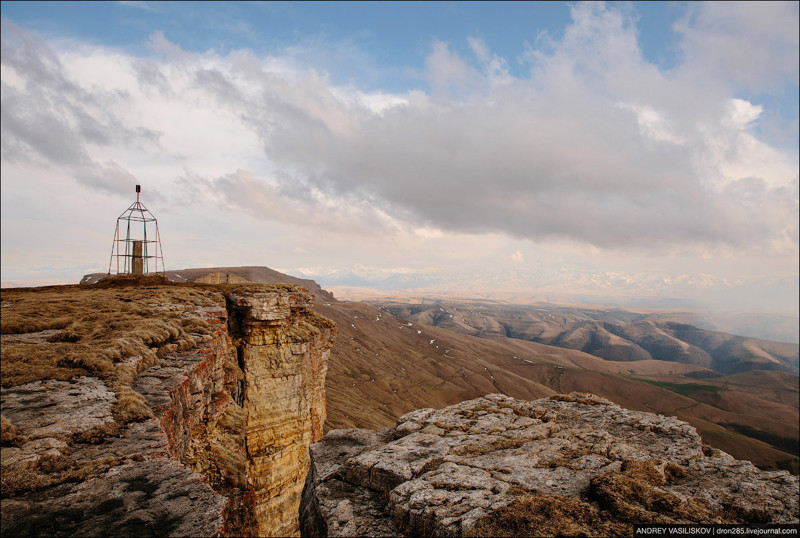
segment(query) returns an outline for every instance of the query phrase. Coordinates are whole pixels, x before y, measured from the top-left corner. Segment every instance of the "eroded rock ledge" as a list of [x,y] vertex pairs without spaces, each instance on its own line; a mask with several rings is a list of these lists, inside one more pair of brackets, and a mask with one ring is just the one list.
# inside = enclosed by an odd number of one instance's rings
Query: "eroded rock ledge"
[[423,409],[403,415],[392,430],[333,430],[311,448],[312,470],[307,479],[301,514],[303,534],[317,536],[359,536],[426,535],[443,536],[517,534],[550,535],[557,533],[593,535],[632,534],[632,523],[789,523],[798,521],[798,478],[784,471],[766,472],[703,444],[694,428],[675,418],[627,410],[595,395],[575,393],[526,402],[495,393],[439,410]]
[[[129,425],[120,433],[97,442],[88,434],[112,422],[111,411],[114,396],[97,377],[79,377],[69,382],[55,381],[37,382],[2,390],[2,411],[28,443],[19,447],[2,447],[3,472],[25,473],[27,469],[51,467],[61,478],[51,486],[44,483],[31,492],[2,499],[2,535],[108,536],[113,535],[170,536],[211,536],[216,535],[287,536],[299,534],[297,515],[303,483],[309,467],[308,445],[321,437],[326,411],[324,384],[328,355],[337,331],[333,323],[311,311],[312,296],[301,287],[276,285],[213,293],[215,306],[198,307],[191,304],[164,304],[158,307],[172,314],[197,318],[210,328],[209,335],[197,335],[194,348],[181,351],[173,344],[156,364],[142,371],[131,385],[153,411],[154,418]],[[136,363],[141,357],[129,357],[126,362]]]
[[[237,349],[237,362],[244,372],[241,407],[246,411],[242,430],[246,440],[246,462],[243,470],[246,490],[252,493],[256,536],[291,536],[299,534],[298,513],[304,480],[310,466],[308,446],[321,438],[327,411],[324,387],[328,356],[337,331],[335,324],[311,311],[313,297],[305,290],[295,287],[281,294],[271,293],[228,294],[227,301],[231,314],[228,326]],[[217,463],[220,459],[213,445],[208,459]]]

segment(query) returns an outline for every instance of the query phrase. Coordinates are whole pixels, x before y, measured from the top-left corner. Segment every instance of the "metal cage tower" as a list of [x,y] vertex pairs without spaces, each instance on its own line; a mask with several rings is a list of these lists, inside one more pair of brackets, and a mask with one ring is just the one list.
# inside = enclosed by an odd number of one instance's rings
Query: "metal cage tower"
[[136,200],[117,220],[108,273],[125,274],[147,274],[156,273],[165,274],[165,268],[159,230],[157,220],[143,204],[139,201],[141,189],[140,185],[136,185]]

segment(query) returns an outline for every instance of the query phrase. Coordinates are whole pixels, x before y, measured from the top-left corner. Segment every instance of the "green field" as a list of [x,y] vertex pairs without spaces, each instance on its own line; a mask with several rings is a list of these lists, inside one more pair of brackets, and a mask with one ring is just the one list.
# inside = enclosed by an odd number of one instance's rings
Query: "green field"
[[637,378],[635,379],[672,391],[685,396],[690,397],[698,392],[718,392],[726,390],[726,388],[714,385],[708,385],[688,383],[689,384],[676,383],[664,381],[659,381]]

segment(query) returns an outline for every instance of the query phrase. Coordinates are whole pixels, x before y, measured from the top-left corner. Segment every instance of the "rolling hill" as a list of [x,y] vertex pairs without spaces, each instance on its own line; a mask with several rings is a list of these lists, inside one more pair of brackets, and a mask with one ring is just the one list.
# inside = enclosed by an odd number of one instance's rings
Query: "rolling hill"
[[382,310],[417,323],[445,328],[462,333],[485,338],[506,337],[531,341],[581,351],[612,361],[662,360],[697,365],[725,374],[757,370],[773,370],[798,374],[798,345],[763,340],[702,329],[688,324],[665,320],[663,313],[653,314],[617,309],[610,310],[579,307],[559,307],[549,304],[525,306],[501,304],[489,301],[426,301],[422,303],[411,303],[406,300],[388,301],[369,301]]

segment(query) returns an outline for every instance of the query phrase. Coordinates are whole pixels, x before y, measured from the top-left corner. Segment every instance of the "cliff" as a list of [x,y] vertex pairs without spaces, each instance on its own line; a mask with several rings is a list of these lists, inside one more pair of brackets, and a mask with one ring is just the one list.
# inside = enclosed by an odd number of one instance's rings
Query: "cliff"
[[[112,335],[124,322],[133,324],[131,334],[147,334],[146,327],[155,318],[167,320],[164,336],[147,336],[140,354],[116,357],[94,375],[74,375],[62,365],[74,366],[63,360],[49,371],[56,378],[19,383],[25,373],[12,367],[2,389],[3,443],[2,535],[231,535],[286,536],[299,534],[297,515],[303,483],[309,467],[308,445],[321,437],[326,414],[324,383],[328,356],[337,331],[333,323],[311,311],[312,295],[298,286],[172,286],[124,286],[111,290],[104,303],[111,314],[103,328]],[[19,346],[29,353],[57,337],[59,348],[48,348],[45,357],[54,350],[83,357],[78,372],[91,374],[86,356],[103,356],[104,351],[90,347],[91,336],[74,323],[63,330],[18,331],[10,322],[3,327],[4,369]],[[54,290],[64,302],[89,304],[102,289]],[[4,316],[31,303],[33,295],[3,291]],[[137,418],[125,420],[118,402],[142,400]],[[136,316],[128,320],[117,305],[137,304]],[[96,311],[84,315],[97,326],[99,315]],[[180,327],[192,327],[195,332],[186,335]],[[49,308],[58,310],[55,298]],[[136,349],[136,341],[124,344]]]
[[675,418],[628,410],[595,395],[576,393],[529,401],[493,394],[441,409],[423,409],[400,416],[395,427],[382,430],[333,430],[311,448],[313,466],[305,485],[301,522],[305,536],[373,536],[418,535],[448,536],[583,535],[589,536],[632,535],[634,523],[734,523],[761,524],[798,522],[798,478],[784,471],[766,472],[703,444],[695,428]]
[[[312,281],[292,277],[264,267],[221,267],[167,271],[166,278],[178,282],[208,282],[293,283],[308,289],[315,295],[315,311],[334,321],[341,331],[331,352],[326,387],[328,414],[325,429],[393,427],[398,416],[422,407],[439,408],[495,392],[527,400],[574,391],[595,393],[630,409],[676,416],[694,426],[706,443],[766,470],[788,470],[797,475],[800,463],[798,456],[798,376],[776,371],[756,371],[721,377],[702,367],[666,360],[643,360],[628,362],[605,360],[580,351],[530,342],[520,332],[525,326],[556,329],[559,323],[573,324],[593,317],[608,324],[663,319],[659,316],[615,309],[607,311],[581,307],[515,306],[503,307],[491,301],[426,300],[415,306],[401,300],[381,303],[381,307],[414,319],[399,319],[366,303],[339,301]],[[501,328],[501,332],[479,338],[440,327],[449,318],[478,326]],[[741,356],[742,346],[727,346],[739,337],[717,335],[706,342],[719,351],[726,349],[734,356]],[[92,283],[106,274],[86,275],[83,282]],[[501,337],[503,323],[513,329],[507,334],[516,338]],[[652,334],[654,342],[664,343],[664,334]],[[773,353],[779,348],[758,348]],[[676,346],[679,340],[667,337]],[[428,316],[417,320],[416,314]]]

